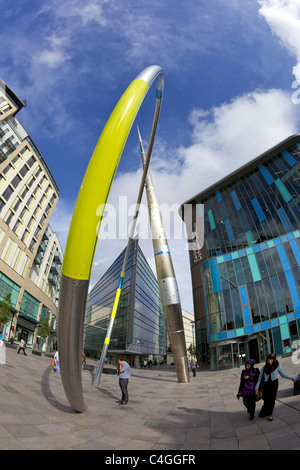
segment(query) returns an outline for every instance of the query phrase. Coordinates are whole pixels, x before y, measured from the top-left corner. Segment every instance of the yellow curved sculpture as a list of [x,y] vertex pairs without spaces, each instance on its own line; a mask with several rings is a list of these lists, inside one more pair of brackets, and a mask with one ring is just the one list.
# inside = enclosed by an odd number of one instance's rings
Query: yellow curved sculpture
[[[157,78],[156,104],[150,140],[153,144],[161,103],[164,85],[164,72],[160,66],[150,66],[140,73],[123,94],[108,120],[96,146],[85,174],[78,196],[72,218],[66,245],[62,269],[59,308],[58,341],[60,368],[64,389],[69,402],[75,410],[81,412],[86,409],[83,399],[81,377],[81,359],[84,316],[89,282],[99,230],[109,193],[121,155],[134,120],[148,90],[153,82]],[[99,205],[103,208],[99,215]]]

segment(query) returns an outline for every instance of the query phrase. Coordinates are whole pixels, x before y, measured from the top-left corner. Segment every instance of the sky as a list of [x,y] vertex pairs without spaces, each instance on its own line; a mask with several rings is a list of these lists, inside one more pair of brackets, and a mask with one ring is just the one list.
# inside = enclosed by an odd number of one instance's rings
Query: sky
[[[220,179],[300,130],[300,0],[157,0],[13,0],[0,0],[1,16],[1,32],[0,78],[28,105],[17,116],[36,144],[46,161],[58,185],[60,199],[49,222],[64,248],[75,203],[85,172],[96,144],[113,109],[128,86],[143,69],[151,65],[160,65],[165,71],[165,87],[161,112],[150,164],[151,173],[167,234],[179,290],[182,308],[193,313],[192,287],[184,225],[178,214],[178,206]],[[107,210],[98,240],[90,282],[90,288],[96,283],[124,248],[138,193],[142,172],[136,124],[140,130],[146,151],[150,134],[155,100],[155,85],[150,88],[138,114],[123,152],[109,196]],[[145,196],[143,196],[141,214],[137,226],[141,247],[152,269],[156,273]]]

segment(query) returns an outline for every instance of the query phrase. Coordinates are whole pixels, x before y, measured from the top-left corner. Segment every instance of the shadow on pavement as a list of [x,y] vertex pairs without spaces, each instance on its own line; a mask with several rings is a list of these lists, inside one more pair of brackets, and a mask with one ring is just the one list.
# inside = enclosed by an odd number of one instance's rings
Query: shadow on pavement
[[41,384],[42,392],[49,404],[60,411],[61,411],[65,413],[74,414],[76,413],[71,406],[67,406],[59,402],[53,394],[51,390],[49,380],[51,372],[53,370],[50,365],[48,368],[46,368],[43,374]]

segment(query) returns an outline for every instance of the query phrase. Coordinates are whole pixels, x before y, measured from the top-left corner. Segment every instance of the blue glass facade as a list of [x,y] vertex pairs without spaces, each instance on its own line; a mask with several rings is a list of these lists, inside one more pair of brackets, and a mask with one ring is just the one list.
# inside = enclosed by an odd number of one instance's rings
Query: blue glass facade
[[293,136],[197,196],[191,201],[195,210],[204,215],[204,242],[200,261],[195,262],[195,257],[191,256],[191,262],[199,359],[203,362],[210,362],[212,369],[239,366],[250,354],[258,361],[264,360],[267,353],[272,350],[279,355],[291,352],[292,342],[300,338],[300,233],[299,229],[300,213],[300,136]]
[[[132,365],[138,365],[143,358],[161,362],[166,359],[167,338],[166,325],[159,295],[158,283],[138,244],[138,240],[134,240],[131,244],[120,298],[108,351],[108,362],[115,363],[117,354],[123,353]],[[118,285],[125,252],[125,249],[102,277],[91,291],[89,295],[85,329],[84,349],[90,357],[98,357],[103,346]]]

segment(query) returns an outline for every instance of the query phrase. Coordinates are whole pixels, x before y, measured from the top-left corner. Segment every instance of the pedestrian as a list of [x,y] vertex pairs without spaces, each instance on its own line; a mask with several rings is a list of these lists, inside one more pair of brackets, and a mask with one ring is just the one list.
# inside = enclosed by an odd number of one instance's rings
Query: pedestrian
[[82,363],[80,364],[85,364],[86,366],[86,357],[85,352],[82,356]]
[[119,385],[122,393],[122,397],[120,403],[121,404],[127,404],[129,399],[128,392],[128,387],[129,379],[131,375],[131,369],[129,365],[125,360],[124,356],[120,356],[119,358],[118,356],[118,365]]
[[60,373],[59,357],[58,351],[57,350],[54,356],[54,371],[58,373]]
[[22,338],[19,344],[19,347],[17,353],[19,354],[21,350],[23,351],[24,355],[27,355],[25,351],[26,347],[26,343],[24,339]]
[[197,363],[195,359],[192,359],[191,364],[190,362],[190,367],[193,373],[193,377],[196,377],[196,373]]
[[272,353],[267,356],[265,364],[261,370],[256,386],[256,394],[258,394],[258,390],[262,388],[262,393],[263,405],[259,414],[259,418],[268,417],[269,422],[273,420],[273,410],[274,410],[278,387],[278,372],[283,378],[294,381],[295,383],[295,379],[289,376],[283,372],[282,367],[279,363],[274,353]]
[[238,400],[241,396],[243,399],[243,403],[247,410],[250,416],[250,420],[254,420],[254,416],[256,404],[256,394],[255,387],[258,380],[260,371],[257,367],[254,367],[255,363],[255,359],[248,359],[245,364],[245,368],[241,374],[240,383],[237,396]]

